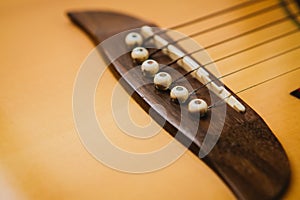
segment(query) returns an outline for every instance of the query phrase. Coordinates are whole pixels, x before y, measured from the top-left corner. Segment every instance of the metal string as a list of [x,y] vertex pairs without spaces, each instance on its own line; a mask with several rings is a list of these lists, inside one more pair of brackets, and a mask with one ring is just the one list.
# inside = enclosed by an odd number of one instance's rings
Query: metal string
[[[254,12],[244,16],[240,17],[219,25],[192,34],[186,37],[181,38],[175,41],[171,42],[150,54],[152,56],[167,47],[171,44],[175,44],[186,39],[200,35],[238,22],[252,17],[257,16],[263,13],[271,11],[277,8],[283,4],[279,3],[280,4],[275,4]],[[210,45],[201,49],[196,50],[192,52],[188,53],[166,65],[169,66],[175,63],[186,56],[191,55],[222,44],[238,38],[275,25],[281,23],[290,18],[295,16],[294,14],[290,13],[285,17],[271,22],[242,33],[219,42]],[[201,17],[186,22],[169,28],[170,29],[162,30],[158,31],[144,41],[144,43],[152,39],[155,35],[159,35],[165,33],[171,29],[176,29],[196,23],[219,15],[258,3],[259,1],[252,2],[248,1],[226,9]],[[300,45],[259,61],[226,74],[212,80],[208,82],[202,86],[192,91],[189,95],[195,94],[198,90],[206,86],[214,81],[219,80],[223,78],[239,72],[256,66],[260,64],[296,50],[300,48]],[[298,32],[298,28],[293,30],[285,33],[254,45],[236,52],[220,58],[212,62],[206,63],[205,65],[186,73],[183,77],[188,75],[200,68],[208,65],[228,58],[233,56],[255,48],[260,46],[285,37],[294,33]],[[258,83],[254,84],[239,91],[235,93],[238,94],[258,86],[275,79],[300,69],[299,67],[293,69],[270,78]],[[230,95],[220,100],[216,103],[209,106],[209,109],[213,108],[225,102],[226,99],[233,95],[232,93]],[[175,80],[172,84],[176,82],[182,78],[178,78],[180,79]]]
[[275,37],[269,39],[251,46],[244,49],[240,50],[228,55],[222,57],[214,60],[214,61],[209,62],[198,67],[188,72],[181,77],[180,77],[172,82],[174,83],[185,77],[190,74],[202,67],[203,68],[211,64],[216,63],[234,56],[245,52],[258,47],[266,44],[269,43],[273,42],[277,40],[288,36],[295,33],[299,32],[298,28],[297,28],[290,31]]
[[264,13],[269,12],[280,7],[282,5],[278,3],[276,4],[275,4],[259,10],[243,16],[229,21],[213,27],[188,35],[181,38],[175,41],[173,41],[161,47],[150,54],[150,57],[161,51],[163,49],[172,44],[175,44],[182,41],[198,36],[220,28],[225,27],[232,24],[248,19],[259,15]]
[[295,47],[294,47],[282,52],[276,54],[267,58],[266,58],[254,63],[241,68],[216,78],[208,82],[200,87],[193,90],[189,95],[195,94],[197,91],[212,83],[213,82],[237,73],[247,69],[252,68],[258,65],[266,62],[276,58],[284,55],[293,51],[300,49],[300,45],[299,45]]
[[187,21],[170,27],[166,29],[157,31],[154,35],[147,37],[143,43],[144,44],[150,40],[156,35],[159,35],[167,32],[171,30],[172,29],[177,29],[194,24],[220,15],[240,9],[248,7],[256,4],[261,2],[263,2],[258,0],[256,1],[246,1],[231,7],[221,10],[211,13],[207,15],[203,16]]
[[[288,74],[300,69],[300,67],[295,67],[297,68],[293,68],[293,69],[280,74],[272,77],[261,82],[254,84],[239,91],[233,94],[238,94],[251,89],[258,86],[273,80]],[[232,96],[234,95],[232,94],[231,94],[226,97],[209,106],[208,105],[208,109],[214,108],[220,105],[224,104],[226,99],[231,97]]]
[[170,66],[174,64],[185,57],[185,56],[189,56],[195,54],[213,47],[215,47],[224,43],[237,39],[237,38],[245,36],[253,33],[267,28],[283,22],[290,18],[287,16],[279,19],[255,28],[244,32],[240,34],[234,36],[218,42],[216,43],[214,43],[203,48],[193,51],[182,56],[167,64],[166,66]]

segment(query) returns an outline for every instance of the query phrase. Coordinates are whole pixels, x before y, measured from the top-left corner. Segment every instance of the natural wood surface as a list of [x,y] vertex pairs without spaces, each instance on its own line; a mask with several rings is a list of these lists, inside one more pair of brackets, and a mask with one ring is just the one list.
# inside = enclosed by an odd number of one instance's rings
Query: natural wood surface
[[[1,32],[1,108],[1,140],[0,144],[1,152],[0,174],[1,198],[10,199],[121,199],[184,199],[233,199],[234,197],[229,190],[213,172],[193,155],[187,152],[171,166],[153,173],[138,175],[122,173],[104,166],[89,155],[81,144],[74,127],[72,115],[72,90],[77,71],[93,45],[85,35],[70,23],[65,14],[67,10],[80,9],[110,9],[130,13],[143,18],[148,19],[163,27],[171,25],[230,5],[235,2],[230,0],[218,1],[175,1],[157,1],[145,6],[137,1],[71,1],[29,1],[13,1],[1,2],[1,17],[0,22],[3,28]],[[299,151],[299,100],[290,96],[289,92],[299,87],[299,73],[293,73],[241,94],[240,97],[262,116],[286,150],[291,163],[292,175],[290,187],[284,199],[299,199],[300,170]],[[102,125],[111,132],[110,138],[118,145],[131,150],[150,150],[172,139],[163,129],[156,138],[142,143],[128,139],[114,124],[109,105],[111,96],[116,80],[108,70],[100,82],[107,86],[97,91],[97,113],[103,120]],[[235,91],[289,69],[299,66],[299,52],[294,53],[263,66],[251,69],[223,81]],[[223,73],[229,72],[241,65],[252,62],[266,55],[271,55],[298,43],[300,39],[298,34],[264,47],[256,51],[222,62],[219,70]],[[262,37],[277,33],[283,27],[276,27],[266,32],[256,34],[247,39],[226,44],[222,48],[209,51],[212,57],[217,58],[232,49],[254,43]],[[243,24],[213,35],[210,34],[196,39],[204,46],[219,37],[234,34],[230,31],[242,30],[249,27]],[[149,118],[139,106],[130,100],[131,117],[139,124],[148,124]],[[294,24],[286,23],[282,25],[286,30],[292,28]],[[124,99],[128,99],[125,92],[119,90]],[[194,28],[187,28],[186,33],[192,32]],[[259,22],[249,22],[249,26]],[[266,15],[263,20],[270,20]]]

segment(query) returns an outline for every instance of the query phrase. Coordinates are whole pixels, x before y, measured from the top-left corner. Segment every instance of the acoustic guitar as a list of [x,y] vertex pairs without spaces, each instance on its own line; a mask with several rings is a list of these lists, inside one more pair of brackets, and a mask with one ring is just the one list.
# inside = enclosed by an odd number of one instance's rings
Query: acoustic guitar
[[[300,128],[298,123],[299,99],[289,94],[299,87],[298,55],[299,35],[297,2],[279,2],[270,0],[256,2],[210,1],[190,2],[152,2],[146,6],[136,1],[123,7],[112,1],[105,7],[98,5],[103,10],[108,8],[133,14],[139,18],[108,11],[84,11],[82,3],[71,6],[69,2],[29,4],[23,12],[9,12],[3,9],[4,18],[11,28],[2,38],[9,51],[3,51],[4,59],[2,73],[2,131],[1,152],[2,198],[7,199],[81,199],[85,198],[98,199],[141,199],[180,199],[184,198],[227,199],[270,199],[276,198],[297,199],[300,193],[297,189],[299,169],[297,145],[299,141],[298,133]],[[125,37],[135,28],[152,45],[158,37],[172,44],[176,51],[186,55],[193,50],[182,45],[162,29],[150,29],[158,23],[161,27],[174,27],[190,20],[210,15],[207,19],[181,27],[177,30],[188,35],[207,29],[211,30],[193,38],[210,54],[208,63],[217,62],[217,67],[211,69],[195,59],[200,68],[207,70],[211,83],[197,81],[197,76],[182,68],[179,55],[174,65],[170,49],[159,51],[157,45],[149,49],[151,58],[169,66],[159,70],[173,74],[179,72],[178,77],[185,76],[192,86],[187,89],[199,88],[192,98],[202,98],[208,103],[208,111],[204,117],[190,115],[187,103],[179,103],[170,100],[169,90],[161,91],[140,70],[139,63],[133,60],[131,50],[126,46]],[[87,144],[84,138],[89,132],[82,134],[79,129],[76,106],[76,86],[81,71],[91,58],[96,69],[104,70],[95,93],[95,112],[106,135],[116,146],[130,152],[152,152],[173,141],[175,149],[183,150],[183,154],[159,169],[142,171],[138,175],[129,170],[120,170],[100,162],[90,149],[97,141]],[[144,127],[151,123],[159,132],[143,140],[127,135],[116,123],[113,109],[109,105],[115,101],[128,103],[129,115],[137,125]],[[127,52],[111,64],[112,71],[103,69],[106,64],[94,51],[82,62],[93,45],[63,16],[59,14],[74,6],[81,10],[69,12],[69,17],[89,34],[96,44],[120,32],[130,30],[114,40],[112,45],[99,47],[109,63],[116,49],[123,49]],[[212,134],[216,131],[213,110],[219,118],[224,113],[225,124],[212,149],[202,149],[206,135],[210,136],[209,125],[213,123]],[[223,89],[229,93],[223,97],[210,92],[212,82]],[[132,99],[117,83],[120,77],[125,88],[134,94]],[[163,119],[164,130],[151,120],[147,112],[150,108],[152,117],[160,123]],[[132,163],[125,159],[119,163],[129,163],[129,167],[146,166],[141,163]],[[91,83],[95,74],[90,73],[86,82],[87,86]],[[5,8],[19,8],[12,3],[3,3]],[[148,82],[142,88],[135,90],[140,81]],[[157,158],[157,160],[169,159],[168,154]],[[196,123],[200,124],[195,132],[191,131]],[[153,31],[153,36],[146,35],[148,30]],[[184,118],[184,126],[177,125]],[[125,73],[135,68],[132,75]],[[123,105],[114,104],[122,111]],[[168,116],[168,112],[174,113],[173,118]],[[239,18],[232,24],[227,22]],[[165,108],[155,106],[157,102]],[[99,145],[101,151],[108,150]],[[188,147],[187,152],[181,143]],[[248,4],[239,8],[239,4]],[[223,74],[230,74],[221,79]],[[30,22],[21,24],[22,20]],[[213,30],[214,25],[220,27]],[[188,55],[192,60],[194,55]],[[185,36],[176,32],[181,37]]]

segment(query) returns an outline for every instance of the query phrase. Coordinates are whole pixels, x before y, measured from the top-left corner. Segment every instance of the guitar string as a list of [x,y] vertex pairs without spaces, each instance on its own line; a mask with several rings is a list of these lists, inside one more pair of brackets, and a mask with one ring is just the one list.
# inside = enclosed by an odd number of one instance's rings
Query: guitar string
[[[283,73],[277,75],[265,80],[260,82],[247,87],[233,94],[238,94],[251,89],[261,85],[265,83],[269,82],[283,76],[298,70],[300,69],[300,67],[295,67],[297,68],[294,68],[290,70]],[[208,105],[208,109],[211,109],[221,105],[224,104],[226,99],[227,99],[234,95],[232,94],[231,94],[226,97],[221,99],[215,103],[209,106]]]
[[194,94],[201,89],[214,82],[219,80],[237,73],[242,71],[248,69],[258,66],[258,65],[266,62],[279,57],[287,54],[297,50],[300,49],[300,45],[299,45],[295,47],[294,47],[279,53],[273,55],[269,57],[256,62],[246,66],[238,69],[234,71],[228,73],[224,75],[222,75],[214,79],[213,79],[205,84],[195,89],[189,93],[189,96]]
[[[290,18],[292,15],[288,15],[285,17],[280,19],[256,28],[245,32],[217,43],[211,45],[202,49],[189,53],[185,55],[181,58],[177,59],[174,63],[183,58],[185,56],[190,55],[203,50],[217,46],[221,44],[243,36],[260,30],[280,23]],[[219,77],[213,80],[221,79],[225,77],[239,72],[267,61],[283,55],[300,48],[300,46],[293,48],[288,50],[272,56],[255,63],[242,68]],[[300,69],[299,67],[293,69],[255,84],[245,88],[235,93],[234,94],[238,94],[258,86],[275,79]],[[241,53],[247,50],[252,49],[256,47],[275,40],[281,38],[286,37],[291,34],[299,30],[297,29],[291,31],[274,38],[270,39],[258,44],[240,51],[236,53]],[[232,93],[230,95],[220,100],[214,104],[209,106],[209,109],[213,108],[224,102],[228,98],[233,95]],[[195,23],[191,21],[186,23],[185,23],[172,27],[172,29],[182,27]],[[227,25],[237,22],[241,19],[249,17],[249,15],[227,22]],[[265,13],[269,9],[271,10],[278,6],[274,5],[264,9]],[[204,87],[205,85],[209,84],[214,81],[212,80],[196,90],[192,91],[192,94],[199,90],[199,89]],[[212,27],[211,30],[204,30],[199,33],[204,32],[208,32],[214,30],[218,28],[218,26],[216,27]],[[231,54],[217,60],[217,62],[221,60],[225,59],[234,55],[235,54]],[[154,34],[155,35],[167,32],[164,30]],[[225,26],[224,24],[220,24],[219,28]],[[185,39],[181,38],[183,39],[178,39],[181,41]],[[260,13],[258,10],[256,13]],[[179,41],[175,41],[175,43],[179,42]],[[169,63],[171,66],[173,63]],[[198,34],[196,33],[191,36]],[[171,44],[169,43],[166,47]],[[299,14],[297,12],[296,16]],[[193,72],[189,72],[189,74],[191,73]],[[161,48],[162,49],[165,47]],[[210,63],[211,64],[214,62]]]
[[167,43],[169,44],[164,45],[150,54],[150,58],[151,57],[170,45],[179,43],[179,42],[192,38],[196,37],[201,35],[218,29],[224,27],[237,23],[250,18],[258,16],[279,8],[281,7],[281,4],[277,3],[278,4],[272,5],[267,7],[256,11],[246,15],[234,19],[218,25],[205,29],[200,31],[183,37],[174,41]]
[[200,49],[187,53],[184,55],[174,60],[167,64],[166,65],[166,66],[170,66],[176,63],[180,60],[184,58],[186,56],[190,56],[196,53],[218,46],[228,42],[239,38],[256,32],[262,30],[276,25],[282,23],[290,18],[287,16],[271,22],[270,22],[261,26],[259,26],[244,32],[234,36],[226,39],[209,45]]
[[196,68],[186,73],[181,77],[180,77],[173,81],[173,83],[174,83],[185,77],[190,74],[202,67],[203,68],[210,65],[214,63],[216,63],[229,58],[245,52],[259,47],[275,41],[286,37],[288,36],[299,32],[299,29],[297,28],[277,36],[266,40],[251,46],[241,50],[235,52],[222,57],[216,59],[207,63],[203,64]]
[[154,37],[154,35],[159,35],[167,32],[171,30],[172,29],[176,29],[191,25],[208,19],[230,12],[240,9],[245,8],[249,6],[256,5],[254,4],[262,2],[260,1],[246,1],[244,2],[243,2],[234,6],[221,10],[211,13],[207,15],[196,18],[179,24],[172,26],[169,27],[169,28],[155,32],[155,34],[146,38],[143,44],[145,43]]
[[256,4],[256,3],[260,3],[264,1],[247,1],[242,3],[227,9],[222,10],[218,12],[210,14],[206,16],[197,18],[184,23],[179,24],[174,26],[169,27],[168,29],[176,29],[180,28],[197,23],[204,20],[229,12],[231,12],[238,9],[245,8],[249,6],[252,6]]

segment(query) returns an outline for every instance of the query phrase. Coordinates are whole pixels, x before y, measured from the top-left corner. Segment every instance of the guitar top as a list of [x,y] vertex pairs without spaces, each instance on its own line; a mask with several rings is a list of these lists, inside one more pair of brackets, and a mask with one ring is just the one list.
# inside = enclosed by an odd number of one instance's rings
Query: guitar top
[[[297,134],[300,130],[298,116],[299,100],[288,93],[297,96],[299,85],[299,70],[240,93],[243,89],[289,71],[299,66],[297,50],[253,68],[220,80],[220,76],[297,47],[300,37],[297,31],[287,36],[213,65],[214,60],[298,28],[297,3],[287,7],[290,1],[281,2],[274,10],[224,27],[194,38],[201,46],[191,39],[186,40],[189,45],[177,44],[175,40],[186,35],[176,32],[163,32],[165,28],[239,4],[230,0],[212,2],[196,1],[189,5],[185,2],[154,2],[145,7],[137,1],[129,2],[127,6],[112,1],[105,6],[93,2],[75,3],[63,2],[50,4],[42,3],[39,9],[32,3],[22,11],[15,4],[3,3],[6,8],[16,8],[15,12],[2,11],[5,18],[12,28],[3,37],[3,44],[14,49],[3,52],[3,66],[12,66],[1,69],[2,79],[2,132],[0,173],[3,177],[2,197],[6,199],[43,199],[64,198],[81,199],[85,198],[164,199],[200,198],[211,199],[275,199],[279,198],[296,199],[300,196],[297,186],[300,181],[300,163],[296,146],[300,142]],[[82,132],[77,136],[78,124],[74,125],[73,112],[76,120],[86,108],[95,107],[100,123],[114,143],[129,151],[146,148],[147,152],[156,151],[159,145],[173,141],[172,136],[181,143],[174,146],[186,146],[190,151],[185,153],[171,165],[155,172],[144,163],[146,173],[137,175],[118,171],[101,164],[98,158],[88,146]],[[108,105],[113,101],[127,102],[129,97],[122,90],[118,91],[122,97],[114,99],[113,88],[117,80],[131,96],[130,102],[132,118],[142,123],[147,123],[149,113],[156,123],[164,127],[155,137],[133,143],[127,142],[121,130],[113,124],[113,114]],[[96,74],[88,72],[87,84],[99,82],[95,103],[76,111],[79,101],[74,97],[77,81],[81,73],[79,66],[93,45],[61,14],[67,11],[70,19],[90,36],[105,60],[106,64],[96,56]],[[152,77],[147,76],[141,68],[142,63],[132,57],[132,48],[126,44],[126,37],[133,32],[138,33],[146,43],[139,45],[149,51],[150,58],[159,63],[159,72],[168,73],[176,81],[166,90],[161,90]],[[205,21],[182,29],[187,35],[225,22],[275,4],[277,1],[262,1],[256,5]],[[239,34],[286,17],[288,13],[293,14],[277,24],[253,32],[244,38],[230,41],[218,48],[210,48],[200,53],[205,62],[198,59],[197,55],[188,55],[188,59],[180,61],[181,56]],[[171,90],[177,85],[190,91],[198,89],[183,102],[170,97]],[[205,113],[191,113],[190,102],[201,98],[207,105]],[[108,65],[112,72],[104,71],[103,80],[96,79],[97,69]],[[130,171],[143,165],[123,159],[130,167],[120,171]],[[147,138],[147,132],[140,131],[138,136]],[[103,151],[104,147],[95,145],[95,149]],[[172,42],[172,48],[163,45]],[[72,97],[74,111],[70,109]],[[194,73],[186,74],[192,69],[196,69]],[[87,142],[97,144],[96,140]],[[20,55],[17,60],[12,56]],[[204,66],[208,62],[212,65]],[[146,145],[149,141],[150,149]]]

